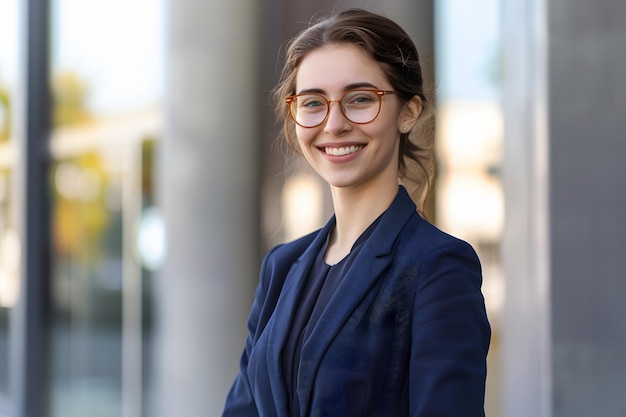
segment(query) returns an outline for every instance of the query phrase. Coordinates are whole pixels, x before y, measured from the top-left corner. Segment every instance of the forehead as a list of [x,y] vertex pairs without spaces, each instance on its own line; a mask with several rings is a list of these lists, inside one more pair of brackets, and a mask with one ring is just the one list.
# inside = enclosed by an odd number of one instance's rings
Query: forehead
[[378,88],[387,89],[391,88],[381,64],[374,60],[365,52],[357,46],[346,44],[330,44],[314,50],[307,54],[302,60],[298,68],[296,76],[296,93],[303,90],[316,89],[329,92],[336,90],[342,90],[347,86],[358,83],[369,83]]

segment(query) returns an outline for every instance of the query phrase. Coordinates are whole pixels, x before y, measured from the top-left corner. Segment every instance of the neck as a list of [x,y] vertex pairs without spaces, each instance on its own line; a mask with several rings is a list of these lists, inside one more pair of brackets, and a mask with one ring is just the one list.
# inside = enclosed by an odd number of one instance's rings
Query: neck
[[334,264],[347,255],[358,238],[376,218],[377,218],[390,206],[398,191],[398,184],[393,185],[380,189],[367,188],[362,190],[343,188],[331,188],[335,213],[336,223],[325,257],[327,263]]

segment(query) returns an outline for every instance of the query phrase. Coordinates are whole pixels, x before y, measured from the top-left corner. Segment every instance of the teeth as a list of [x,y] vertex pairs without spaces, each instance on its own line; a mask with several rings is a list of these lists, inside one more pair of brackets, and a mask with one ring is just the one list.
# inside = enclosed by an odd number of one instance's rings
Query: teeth
[[363,145],[359,145],[357,146],[353,145],[353,146],[342,147],[338,148],[332,147],[326,147],[325,150],[326,154],[334,156],[343,156],[356,152],[360,150],[364,147]]

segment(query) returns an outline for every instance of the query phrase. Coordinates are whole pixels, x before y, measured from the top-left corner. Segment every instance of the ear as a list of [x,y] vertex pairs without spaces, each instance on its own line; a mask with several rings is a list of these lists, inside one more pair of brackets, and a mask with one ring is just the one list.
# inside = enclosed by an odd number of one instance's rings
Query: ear
[[422,101],[420,97],[416,95],[412,97],[409,101],[405,103],[398,118],[398,129],[401,134],[405,134],[410,132],[416,124],[419,117],[422,111]]

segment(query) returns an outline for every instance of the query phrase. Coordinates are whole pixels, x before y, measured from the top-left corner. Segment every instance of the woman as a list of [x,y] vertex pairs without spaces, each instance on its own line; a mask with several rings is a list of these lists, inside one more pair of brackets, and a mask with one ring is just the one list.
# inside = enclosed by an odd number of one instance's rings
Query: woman
[[418,134],[426,103],[417,51],[407,34],[391,20],[362,10],[353,9],[337,14],[305,30],[290,43],[281,80],[275,92],[287,140],[330,186],[335,214],[324,228],[296,241],[276,247],[267,254],[261,266],[260,279],[248,324],[249,333],[241,360],[241,370],[227,398],[223,416],[334,416],[416,416],[483,416],[484,391],[490,330],[480,289],[482,279],[479,261],[470,245],[444,233],[423,219],[402,183],[413,180],[421,210],[432,178],[432,144],[415,145],[432,139]]

